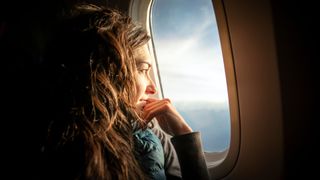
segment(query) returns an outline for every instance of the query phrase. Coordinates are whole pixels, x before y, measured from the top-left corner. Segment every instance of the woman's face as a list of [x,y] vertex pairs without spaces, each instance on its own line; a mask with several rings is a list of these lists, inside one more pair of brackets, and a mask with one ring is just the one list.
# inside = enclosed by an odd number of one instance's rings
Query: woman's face
[[135,50],[134,52],[134,56],[136,60],[137,72],[136,70],[137,88],[137,101],[136,106],[137,104],[138,109],[142,109],[150,95],[156,94],[156,90],[155,85],[150,76],[151,62],[151,58],[147,45],[143,45]]

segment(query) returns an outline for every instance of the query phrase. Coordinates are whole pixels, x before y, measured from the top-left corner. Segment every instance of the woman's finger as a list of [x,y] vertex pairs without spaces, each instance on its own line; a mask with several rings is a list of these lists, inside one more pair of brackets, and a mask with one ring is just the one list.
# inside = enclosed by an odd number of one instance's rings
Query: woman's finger
[[147,108],[145,106],[144,113],[143,119],[144,119],[148,122],[153,118],[165,113],[166,112],[170,109],[170,108],[167,101],[162,101],[160,102],[159,102],[155,104],[154,103],[151,109],[151,107]]

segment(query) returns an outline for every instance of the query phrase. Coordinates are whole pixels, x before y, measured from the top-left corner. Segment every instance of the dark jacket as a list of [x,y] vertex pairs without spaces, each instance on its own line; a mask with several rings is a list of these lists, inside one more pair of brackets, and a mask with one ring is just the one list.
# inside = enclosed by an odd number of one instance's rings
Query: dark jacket
[[152,180],[153,179],[160,180],[165,179],[169,179],[173,177],[167,172],[171,167],[165,167],[165,154],[166,149],[163,149],[163,145],[172,143],[177,153],[179,163],[178,167],[181,171],[181,175],[173,176],[177,179],[182,176],[183,180],[192,179],[206,180],[210,179],[201,142],[201,137],[199,132],[194,132],[183,135],[175,136],[171,138],[171,142],[167,142],[170,139],[166,138],[163,143],[163,138],[161,138],[162,143],[159,138],[159,133],[155,134],[150,128],[145,130],[139,130],[134,133],[135,141],[135,146],[137,149],[137,158],[141,165]]

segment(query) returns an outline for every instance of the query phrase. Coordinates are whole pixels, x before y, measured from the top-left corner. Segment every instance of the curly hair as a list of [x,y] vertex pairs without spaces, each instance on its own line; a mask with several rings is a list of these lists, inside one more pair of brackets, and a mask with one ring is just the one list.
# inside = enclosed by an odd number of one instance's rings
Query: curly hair
[[88,4],[84,4],[76,6],[66,13],[59,27],[57,36],[49,54],[50,67],[55,70],[50,72],[53,89],[51,93],[54,106],[52,120],[48,130],[48,142],[46,147],[51,157],[52,162],[57,166],[62,173],[67,173],[72,179],[145,179],[144,173],[136,159],[132,135],[135,126],[140,127],[145,126],[144,122],[140,119],[135,108],[136,98],[136,81],[135,77],[136,63],[133,53],[137,48],[147,43],[150,38],[142,27],[133,23],[130,18],[116,10]]

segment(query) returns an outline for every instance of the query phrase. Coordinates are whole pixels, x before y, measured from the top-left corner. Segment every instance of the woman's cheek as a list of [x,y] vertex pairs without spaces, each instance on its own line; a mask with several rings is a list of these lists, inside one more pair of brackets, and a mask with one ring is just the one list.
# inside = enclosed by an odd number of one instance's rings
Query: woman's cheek
[[142,93],[141,84],[141,79],[137,74],[136,77],[136,85],[135,89],[136,91],[136,95],[135,96],[137,97],[135,97],[137,104],[141,102],[139,101],[142,95],[141,91]]

